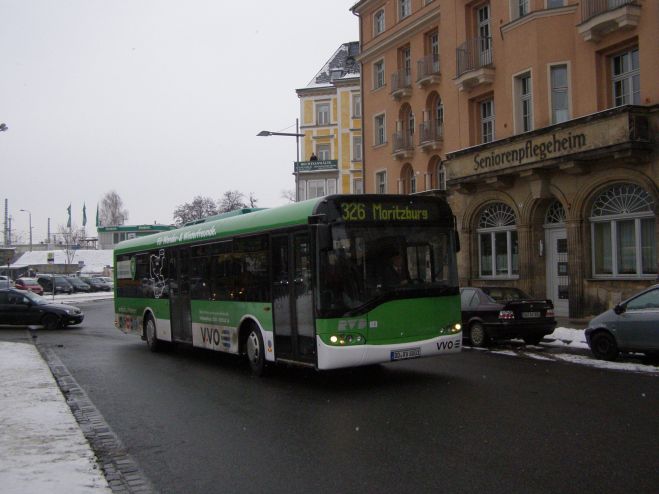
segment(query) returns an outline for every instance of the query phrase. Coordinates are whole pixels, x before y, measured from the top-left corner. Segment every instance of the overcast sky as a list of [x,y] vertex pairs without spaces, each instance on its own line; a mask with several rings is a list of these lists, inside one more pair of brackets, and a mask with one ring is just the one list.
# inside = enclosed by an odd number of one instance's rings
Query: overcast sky
[[107,191],[116,190],[129,212],[128,224],[173,223],[173,209],[198,195],[219,198],[226,189],[255,194],[262,208],[284,204],[281,191],[295,189],[292,173],[296,154],[294,137],[256,137],[260,130],[294,132],[300,104],[294,89],[304,87],[343,42],[358,41],[358,19],[349,10],[356,0],[262,0],[230,2],[205,0],[0,0],[0,123],[6,123],[10,130],[0,133],[0,195],[4,227],[4,199],[8,199],[13,231],[26,244],[29,238],[28,215],[19,209],[31,210],[34,244],[45,239],[49,216],[53,233],[67,221],[67,205],[72,204],[73,224],[81,227],[83,202],[87,206],[88,234],[94,235],[96,205]]

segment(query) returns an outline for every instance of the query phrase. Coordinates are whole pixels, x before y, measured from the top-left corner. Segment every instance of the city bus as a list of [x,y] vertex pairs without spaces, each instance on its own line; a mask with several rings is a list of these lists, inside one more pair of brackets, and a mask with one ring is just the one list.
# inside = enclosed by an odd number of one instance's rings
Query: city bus
[[456,257],[459,246],[455,218],[445,198],[417,195],[333,195],[268,209],[240,210],[210,218],[174,230],[123,241],[114,248],[115,286],[115,326],[126,333],[138,333],[152,352],[176,343],[245,356],[253,372],[259,376],[271,364],[282,363],[310,367],[321,370],[360,366],[460,352],[461,346],[461,316]]

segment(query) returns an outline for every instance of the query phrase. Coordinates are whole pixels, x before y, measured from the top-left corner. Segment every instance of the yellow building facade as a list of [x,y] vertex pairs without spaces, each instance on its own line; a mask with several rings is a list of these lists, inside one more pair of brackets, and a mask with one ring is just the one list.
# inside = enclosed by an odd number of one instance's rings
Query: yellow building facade
[[460,225],[462,250],[459,255],[461,285],[516,285],[536,297],[553,299],[558,315],[587,318],[656,281],[659,262],[657,257],[659,186],[659,1],[621,0],[360,0],[350,10],[359,17],[361,46],[365,193],[446,193]]
[[305,135],[302,138],[302,160],[295,164],[296,187],[297,201],[338,193],[363,193],[361,116],[362,112],[359,64],[356,59],[359,52],[359,42],[343,43],[306,87],[296,90],[300,103],[300,133]]

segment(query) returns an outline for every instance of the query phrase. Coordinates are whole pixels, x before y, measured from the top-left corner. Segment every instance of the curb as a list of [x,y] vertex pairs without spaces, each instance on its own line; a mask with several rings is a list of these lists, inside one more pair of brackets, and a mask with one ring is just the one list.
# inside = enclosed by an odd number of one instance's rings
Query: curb
[[103,473],[113,493],[132,494],[155,494],[157,491],[127,451],[124,445],[112,430],[81,387],[77,383],[66,367],[51,348],[43,347],[34,340],[35,345],[49,367],[69,407],[96,456],[100,469]]

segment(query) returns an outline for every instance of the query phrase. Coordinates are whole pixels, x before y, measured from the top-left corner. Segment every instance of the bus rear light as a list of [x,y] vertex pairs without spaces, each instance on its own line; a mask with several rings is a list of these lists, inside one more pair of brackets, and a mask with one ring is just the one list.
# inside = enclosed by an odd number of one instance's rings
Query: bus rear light
[[500,310],[498,318],[501,320],[514,320],[515,318],[514,312],[511,310]]

